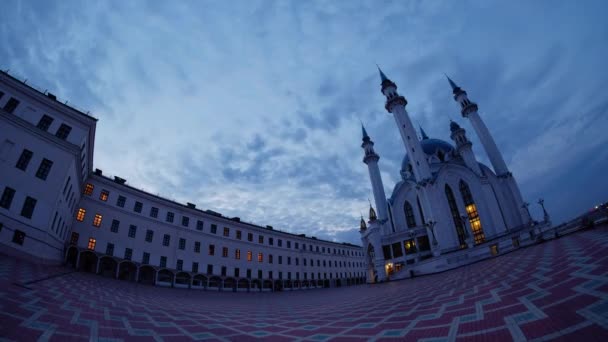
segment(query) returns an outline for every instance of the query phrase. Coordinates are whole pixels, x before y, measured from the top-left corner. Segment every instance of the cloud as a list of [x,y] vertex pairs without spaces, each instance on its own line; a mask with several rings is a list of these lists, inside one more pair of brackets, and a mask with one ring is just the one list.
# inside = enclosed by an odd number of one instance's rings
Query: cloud
[[[387,194],[400,178],[399,169],[405,152],[393,118],[385,110],[375,63],[379,63],[409,101],[408,110],[415,123],[422,125],[431,137],[449,140],[448,118],[456,119],[466,130],[480,161],[488,163],[483,150],[467,120],[461,117],[443,73],[450,74],[480,106],[481,114],[530,202],[541,195],[558,220],[571,216],[602,199],[601,185],[586,193],[574,191],[603,177],[607,123],[605,94],[608,76],[601,71],[608,56],[605,1],[590,1],[585,4],[544,2],[524,3],[378,2],[369,1],[325,2],[247,1],[235,5],[210,2],[26,2],[9,0],[0,14],[0,65],[99,117],[94,165],[108,173],[123,176],[131,184],[171,198],[283,230],[358,243],[358,217],[366,208],[371,191],[366,167],[361,161],[359,120],[363,121],[376,144]],[[566,201],[558,189],[573,192]]]

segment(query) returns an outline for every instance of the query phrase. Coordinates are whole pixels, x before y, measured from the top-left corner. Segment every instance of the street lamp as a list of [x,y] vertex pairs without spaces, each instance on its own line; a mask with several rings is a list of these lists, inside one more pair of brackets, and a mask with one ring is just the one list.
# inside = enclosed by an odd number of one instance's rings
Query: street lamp
[[544,216],[545,221],[548,217],[549,216],[544,206],[544,199],[540,198],[538,201],[538,204],[542,207]]

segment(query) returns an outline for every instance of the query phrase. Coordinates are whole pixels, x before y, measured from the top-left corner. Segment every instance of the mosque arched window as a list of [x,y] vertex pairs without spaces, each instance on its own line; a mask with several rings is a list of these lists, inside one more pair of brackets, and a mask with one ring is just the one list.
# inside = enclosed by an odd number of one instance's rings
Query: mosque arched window
[[467,213],[473,234],[475,244],[481,243],[485,241],[485,237],[478,212],[471,193],[469,186],[462,180],[460,180],[459,186],[462,197],[465,204],[465,209]]
[[451,215],[453,219],[454,225],[456,229],[460,247],[462,248],[466,247],[465,228],[462,221],[460,217],[460,213],[452,190],[449,185],[445,184],[445,192],[446,196],[449,206]]
[[406,221],[408,228],[412,228],[416,226],[416,223],[413,209],[411,205],[408,201],[405,201],[404,208],[406,219]]

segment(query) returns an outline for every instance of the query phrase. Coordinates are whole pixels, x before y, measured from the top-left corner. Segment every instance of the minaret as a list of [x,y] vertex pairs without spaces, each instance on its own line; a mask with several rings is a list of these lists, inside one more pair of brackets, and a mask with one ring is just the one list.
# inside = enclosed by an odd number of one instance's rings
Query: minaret
[[481,176],[481,170],[478,163],[472,150],[472,144],[466,136],[466,131],[462,128],[454,121],[450,121],[451,139],[455,142],[457,147],[457,151],[464,161],[466,166],[469,168],[479,176]]
[[470,119],[471,123],[479,138],[485,150],[497,176],[504,179],[513,196],[514,204],[519,211],[520,224],[526,223],[531,220],[530,216],[525,207],[522,195],[518,186],[508,169],[502,155],[498,149],[494,140],[487,127],[478,114],[478,105],[469,100],[466,92],[459,87],[446,75],[446,77],[453,91],[455,101],[461,105],[461,113],[463,117]]
[[363,141],[361,146],[364,150],[364,155],[363,162],[367,164],[375,202],[378,213],[378,218],[382,224],[387,220],[388,216],[387,211],[387,202],[385,193],[378,164],[379,156],[375,152],[373,148],[374,144],[368,135],[362,124],[362,129]]
[[431,172],[424,151],[423,151],[415,129],[405,108],[407,104],[407,100],[402,96],[397,93],[397,88],[396,84],[389,80],[383,72],[378,68],[381,79],[381,90],[386,98],[386,102],[385,107],[388,112],[393,114],[398,127],[408,155],[416,181],[420,183],[424,183],[431,178]]
[[476,103],[470,101],[467,96],[467,93],[459,87],[446,75],[447,79],[451,86],[453,91],[455,101],[461,105],[461,112],[462,116],[469,119],[485,150],[497,176],[503,176],[509,173],[509,171],[500,152],[497,147],[495,142],[487,127],[478,114],[478,107]]

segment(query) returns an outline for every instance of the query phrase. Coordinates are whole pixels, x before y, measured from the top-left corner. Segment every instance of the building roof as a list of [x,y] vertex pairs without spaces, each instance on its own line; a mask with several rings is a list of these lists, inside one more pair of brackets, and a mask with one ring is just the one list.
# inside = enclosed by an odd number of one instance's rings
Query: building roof
[[[452,151],[454,148],[451,144],[443,140],[431,138],[427,138],[420,141],[423,151],[428,155],[432,155],[436,153],[440,148],[445,153]],[[406,171],[409,163],[409,157],[406,153],[402,161],[401,171]]]

